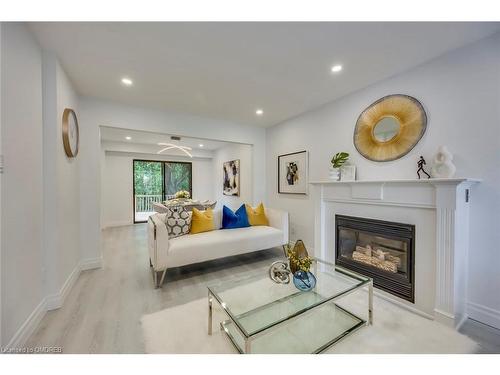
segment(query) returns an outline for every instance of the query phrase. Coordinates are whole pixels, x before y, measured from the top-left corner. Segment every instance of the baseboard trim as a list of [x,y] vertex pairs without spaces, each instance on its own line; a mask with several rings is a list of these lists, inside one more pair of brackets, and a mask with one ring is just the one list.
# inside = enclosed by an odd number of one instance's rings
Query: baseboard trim
[[500,311],[496,310],[480,304],[474,303],[469,301],[467,304],[467,310],[468,316],[472,319],[476,320],[487,325],[500,329]]
[[458,332],[459,331],[469,318],[468,314],[463,314],[462,318],[461,319],[458,323],[455,328]]
[[47,308],[48,311],[53,310],[60,308],[63,304],[70,291],[73,287],[76,282],[81,271],[80,264],[76,266],[68,277],[58,293],[46,296]]
[[396,299],[398,297],[394,297],[387,294],[384,291],[378,290],[374,288],[374,295],[379,297],[402,308],[415,314],[430,320],[434,320],[436,318],[430,314],[427,313]]
[[[390,295],[386,292],[374,288],[373,292],[374,296],[376,296],[401,308],[427,319],[431,320],[435,320],[435,317],[433,315],[429,314],[400,301],[395,297]],[[367,289],[362,289],[361,292],[368,293]]]
[[102,228],[102,229],[106,229],[108,228],[126,226],[135,224],[131,221],[117,221],[115,222],[109,222],[103,225]]
[[455,328],[455,316],[449,313],[436,308],[435,307],[434,312],[435,320],[452,328]]
[[80,270],[82,271],[94,269],[102,268],[102,257],[98,257],[96,258],[90,258],[80,261],[79,266]]
[[30,336],[34,333],[47,311],[47,301],[45,297],[42,300],[25,321],[17,331],[9,342],[4,349],[15,348],[20,348],[26,343]]
[[68,277],[58,293],[52,294],[45,297],[43,299],[17,331],[7,345],[6,348],[17,348],[22,347],[26,343],[30,336],[34,333],[47,311],[58,309],[63,306],[65,300],[78,279],[81,272],[82,271],[100,268],[102,267],[102,257],[91,258],[80,261]]

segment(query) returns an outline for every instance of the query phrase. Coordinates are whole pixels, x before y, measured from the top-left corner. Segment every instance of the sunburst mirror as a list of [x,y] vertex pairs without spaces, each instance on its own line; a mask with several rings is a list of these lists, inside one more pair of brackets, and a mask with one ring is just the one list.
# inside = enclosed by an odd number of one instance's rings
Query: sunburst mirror
[[382,162],[395,160],[402,157],[412,150],[422,137],[425,132],[427,124],[427,117],[424,109],[422,105],[417,99],[406,95],[397,94],[383,97],[372,104],[362,112],[357,121],[354,133],[354,144],[359,153],[369,160]]

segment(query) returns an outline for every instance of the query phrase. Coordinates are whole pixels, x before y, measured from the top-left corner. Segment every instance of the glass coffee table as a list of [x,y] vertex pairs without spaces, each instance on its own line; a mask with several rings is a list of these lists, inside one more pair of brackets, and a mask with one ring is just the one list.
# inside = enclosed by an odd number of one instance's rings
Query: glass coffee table
[[[228,319],[221,322],[220,326],[237,350],[241,353],[320,353],[349,334],[366,325],[372,324],[373,316],[373,280],[367,277],[319,259],[314,259],[311,269],[317,280],[315,288],[307,292],[301,292],[294,285],[292,281],[288,284],[278,284],[269,279],[251,278],[238,281],[222,282],[208,287],[208,334],[212,335],[213,315],[213,302],[218,302]],[[343,297],[367,288],[367,316],[365,320],[334,303]]]

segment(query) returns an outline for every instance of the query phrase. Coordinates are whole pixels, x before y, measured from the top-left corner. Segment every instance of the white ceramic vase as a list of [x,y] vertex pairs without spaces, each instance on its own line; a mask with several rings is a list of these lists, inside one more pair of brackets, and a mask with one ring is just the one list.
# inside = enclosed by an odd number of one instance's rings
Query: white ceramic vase
[[452,178],[456,171],[456,167],[452,162],[453,156],[448,150],[445,146],[440,146],[433,160],[433,165],[431,169],[431,176],[434,178]]
[[329,178],[334,181],[340,181],[340,168],[329,167]]

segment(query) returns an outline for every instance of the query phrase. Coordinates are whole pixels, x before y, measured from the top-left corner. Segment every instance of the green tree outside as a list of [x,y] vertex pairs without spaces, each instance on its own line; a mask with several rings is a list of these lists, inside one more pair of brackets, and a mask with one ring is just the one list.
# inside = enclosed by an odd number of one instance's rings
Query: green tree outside
[[134,177],[135,195],[162,195],[163,186],[162,177],[162,162],[134,161]]
[[[162,165],[164,162],[134,161],[134,183],[136,195],[162,195],[163,191],[163,186]],[[187,163],[165,162],[165,194],[172,195],[181,190],[188,190],[192,195],[191,186],[192,175],[191,168],[191,164]]]
[[166,195],[174,195],[177,191],[184,190],[189,191],[192,196],[191,185],[191,181],[192,177],[191,172],[191,164],[170,162],[166,162],[165,165],[165,179]]

